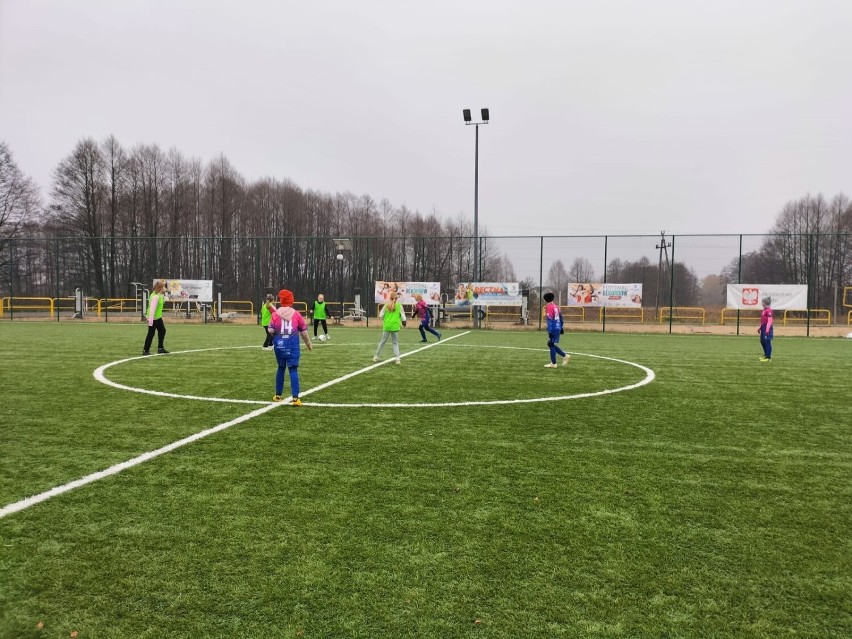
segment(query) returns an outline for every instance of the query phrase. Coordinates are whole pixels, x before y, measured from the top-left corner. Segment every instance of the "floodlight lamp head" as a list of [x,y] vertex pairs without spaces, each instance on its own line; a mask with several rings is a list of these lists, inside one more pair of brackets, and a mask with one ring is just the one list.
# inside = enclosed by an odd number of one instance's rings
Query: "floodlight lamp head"
[[489,109],[484,107],[481,111],[482,120],[486,123],[489,121]]
[[463,109],[463,118],[465,123],[470,123],[471,121],[471,110],[469,109]]

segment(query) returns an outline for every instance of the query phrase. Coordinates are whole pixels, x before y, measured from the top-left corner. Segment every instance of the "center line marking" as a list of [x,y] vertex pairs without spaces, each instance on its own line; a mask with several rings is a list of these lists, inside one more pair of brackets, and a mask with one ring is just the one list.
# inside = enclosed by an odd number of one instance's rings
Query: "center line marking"
[[[264,414],[285,404],[281,403],[269,403],[242,416],[199,432],[152,451],[147,452],[128,460],[43,492],[9,504],[0,509],[0,519],[33,506],[57,496],[111,476],[216,433]],[[130,358],[110,363],[100,367],[94,371],[93,375],[98,381],[117,388],[150,394],[172,397],[185,397],[191,399],[208,399],[194,396],[185,396],[133,388],[110,381],[103,375],[103,371],[113,365],[141,358]],[[392,360],[388,360],[361,369],[325,383],[306,391],[301,396],[313,393],[383,365]],[[440,341],[404,354],[400,357],[408,356],[442,343]],[[248,400],[219,400],[231,403],[249,403]],[[441,340],[445,342],[467,334],[467,332]],[[260,402],[250,401],[255,404]]]

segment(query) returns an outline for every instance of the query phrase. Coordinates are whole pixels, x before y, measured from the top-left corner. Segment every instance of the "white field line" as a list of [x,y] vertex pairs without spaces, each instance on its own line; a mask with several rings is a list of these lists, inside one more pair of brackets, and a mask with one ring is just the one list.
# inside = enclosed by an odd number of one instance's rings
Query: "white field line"
[[431,408],[498,405],[536,403],[595,397],[632,390],[651,383],[655,378],[655,372],[651,369],[639,364],[625,360],[596,355],[575,353],[588,357],[612,361],[629,365],[645,371],[645,378],[636,383],[620,387],[598,391],[568,395],[532,398],[497,400],[483,400],[434,403],[312,403],[312,406],[336,408]]
[[8,515],[25,509],[64,493],[116,474],[181,447],[263,414],[277,407],[279,404],[268,404],[247,414],[197,433],[152,451],[148,452],[126,461],[114,465],[104,470],[96,472],[71,482],[56,487],[49,490],[5,506],[0,511],[0,519]]
[[[266,403],[264,406],[239,417],[212,427],[152,451],[144,453],[136,457],[43,492],[7,505],[0,509],[0,519],[80,487],[111,476],[216,433],[264,414],[286,403]],[[95,372],[96,379],[111,386],[137,392],[174,397],[174,395],[124,386],[107,380],[103,375],[103,370],[112,365],[139,358],[134,357],[100,367]],[[303,395],[313,393],[388,363],[393,360],[387,360],[348,374],[306,391]],[[402,355],[407,356],[437,345],[442,342],[435,342],[429,345]],[[445,342],[466,334],[466,333],[446,338]],[[216,349],[198,349],[202,350],[218,350]]]

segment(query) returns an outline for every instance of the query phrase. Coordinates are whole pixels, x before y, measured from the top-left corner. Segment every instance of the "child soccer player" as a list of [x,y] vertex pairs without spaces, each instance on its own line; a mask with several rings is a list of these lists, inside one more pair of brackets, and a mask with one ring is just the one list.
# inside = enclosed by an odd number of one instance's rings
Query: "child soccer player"
[[272,294],[267,294],[265,299],[261,308],[261,324],[264,331],[265,339],[262,348],[267,349],[273,348],[272,336],[268,331],[268,327],[270,323],[272,313],[276,311],[274,304],[274,298]]
[[392,336],[392,344],[396,364],[401,364],[398,334],[402,326],[406,326],[406,317],[401,304],[397,302],[397,293],[392,291],[389,296],[389,301],[385,304],[380,312],[379,317],[383,319],[383,332],[382,337],[378,345],[373,361],[378,363],[380,354],[388,338]]
[[436,336],[439,341],[441,338],[441,333],[432,328],[430,324],[431,315],[428,306],[420,294],[415,294],[416,303],[413,314],[420,317],[420,324],[419,329],[423,343],[427,342],[426,335],[426,331]]
[[285,369],[289,369],[290,385],[292,398],[290,404],[294,406],[302,406],[299,398],[300,384],[298,369],[300,358],[300,346],[299,339],[301,338],[310,352],[313,348],[308,333],[306,322],[299,312],[292,308],[294,301],[294,296],[289,290],[283,289],[279,293],[281,307],[272,314],[268,330],[273,336],[273,345],[278,365],[276,376],[276,390],[273,400],[277,402],[282,400]]
[[771,307],[771,297],[767,296],[762,299],[763,310],[761,316],[761,322],[758,331],[760,335],[760,341],[764,352],[764,356],[760,357],[758,361],[765,362],[771,361],[772,350],[773,328],[773,313]]
[[150,355],[150,350],[155,332],[156,332],[158,340],[158,354],[168,354],[169,352],[164,347],[164,341],[166,330],[162,316],[162,312],[165,299],[165,284],[162,280],[158,280],[154,285],[152,292],[149,299],[149,307],[147,313],[148,330],[143,348],[143,355]]
[[563,366],[567,365],[570,358],[557,344],[563,331],[563,317],[559,308],[553,301],[555,296],[552,292],[544,293],[543,299],[547,303],[545,311],[547,324],[548,338],[548,346],[550,350],[550,363],[545,365],[546,368],[557,368],[556,359],[557,354],[561,355]]
[[318,328],[321,324],[323,330],[325,339],[330,339],[327,327],[327,319],[329,316],[323,294],[319,294],[313,306],[313,334],[314,338],[317,338]]

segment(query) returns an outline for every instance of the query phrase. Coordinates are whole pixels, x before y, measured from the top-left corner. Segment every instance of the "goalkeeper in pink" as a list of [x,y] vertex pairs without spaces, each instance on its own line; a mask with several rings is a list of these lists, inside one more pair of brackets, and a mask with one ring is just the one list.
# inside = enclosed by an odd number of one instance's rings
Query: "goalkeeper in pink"
[[771,297],[767,296],[762,299],[763,310],[761,316],[761,322],[758,331],[760,335],[760,341],[764,352],[763,356],[758,361],[765,362],[771,361],[772,350],[773,328],[773,313],[771,307]]

